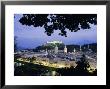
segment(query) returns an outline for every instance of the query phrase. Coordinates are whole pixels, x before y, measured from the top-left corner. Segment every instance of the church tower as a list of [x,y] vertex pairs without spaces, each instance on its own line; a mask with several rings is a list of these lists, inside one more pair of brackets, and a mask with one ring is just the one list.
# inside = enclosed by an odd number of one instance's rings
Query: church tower
[[64,48],[64,53],[67,53],[67,49],[66,44]]
[[89,43],[88,45],[88,51],[89,49]]
[[74,47],[74,52],[75,54],[76,50]]
[[58,53],[58,48],[56,44],[55,50],[55,54]]
[[80,47],[80,52],[82,49],[81,48],[81,44]]
[[48,55],[47,48],[45,54]]

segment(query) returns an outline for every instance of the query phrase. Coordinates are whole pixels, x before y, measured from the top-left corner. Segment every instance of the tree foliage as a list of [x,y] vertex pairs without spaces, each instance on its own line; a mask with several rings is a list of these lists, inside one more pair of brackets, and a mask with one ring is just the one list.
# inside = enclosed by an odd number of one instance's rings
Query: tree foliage
[[24,17],[20,18],[19,22],[23,25],[31,26],[31,25],[35,27],[44,27],[45,29],[45,33],[49,36],[51,36],[52,33],[54,33],[54,30],[60,30],[60,31],[59,35],[67,37],[65,36],[67,36],[67,32],[66,29],[70,30],[72,33],[73,31],[76,32],[82,28],[83,29],[88,29],[90,28],[90,24],[92,24],[96,25],[97,23],[97,15],[95,14],[23,14],[23,16]]
[[88,61],[87,60],[85,55],[83,54],[80,60],[80,61],[77,62],[76,70],[77,69],[79,71],[87,71],[87,68],[91,67],[90,66]]

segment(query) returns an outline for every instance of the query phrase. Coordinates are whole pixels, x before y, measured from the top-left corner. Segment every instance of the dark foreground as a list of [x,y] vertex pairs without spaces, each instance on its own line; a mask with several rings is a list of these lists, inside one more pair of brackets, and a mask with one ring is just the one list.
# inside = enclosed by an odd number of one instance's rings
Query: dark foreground
[[20,66],[15,67],[14,74],[16,76],[97,76],[97,70],[93,71],[92,73],[90,72],[85,68],[83,68],[84,66],[79,64],[76,68],[70,67],[72,68],[54,68],[41,65],[34,64],[32,63],[18,62],[19,63],[23,64]]

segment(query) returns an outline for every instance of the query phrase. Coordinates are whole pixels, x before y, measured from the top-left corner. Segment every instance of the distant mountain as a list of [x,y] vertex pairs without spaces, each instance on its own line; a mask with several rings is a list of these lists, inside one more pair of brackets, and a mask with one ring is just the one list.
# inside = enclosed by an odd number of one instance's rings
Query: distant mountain
[[[91,43],[91,44],[77,45],[73,44],[69,45],[66,45],[66,46],[68,50],[68,52],[73,52],[74,48],[77,50],[80,50],[80,45],[82,50],[82,51],[87,50],[89,46],[89,50],[90,49],[95,52],[97,51],[97,43]],[[57,46],[59,50],[63,50],[65,45],[66,44],[61,43],[63,44],[52,44],[53,43],[49,44],[43,45],[37,47],[34,49],[33,50],[35,51],[44,50],[48,49],[46,50],[51,50],[55,48],[56,45],[57,45]]]
[[78,45],[73,45],[75,44],[69,45],[67,45],[67,48],[69,52],[73,52],[74,48],[77,50],[80,50],[80,45],[83,52],[84,51],[88,49],[90,49],[95,52],[97,52],[97,43],[92,43],[90,44]]

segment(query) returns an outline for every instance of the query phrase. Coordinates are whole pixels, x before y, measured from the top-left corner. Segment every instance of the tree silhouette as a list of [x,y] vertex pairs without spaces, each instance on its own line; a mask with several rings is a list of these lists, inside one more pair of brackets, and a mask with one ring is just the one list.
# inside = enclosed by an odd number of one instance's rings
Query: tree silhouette
[[35,27],[44,27],[45,29],[45,33],[49,36],[51,36],[52,33],[54,33],[54,30],[60,30],[60,31],[59,35],[67,37],[67,33],[66,29],[67,29],[72,32],[74,32],[72,31],[76,32],[82,28],[83,29],[88,29],[90,28],[90,24],[92,24],[96,25],[97,23],[97,15],[95,14],[23,14],[23,18],[22,16],[19,21],[22,25],[32,26],[31,25]]
[[86,69],[90,67],[88,60],[87,62],[87,60],[85,55],[83,53],[81,60],[77,62],[77,65],[75,69],[76,69],[80,72],[81,71],[86,72],[88,70]]

